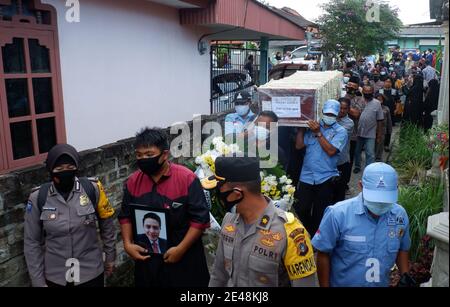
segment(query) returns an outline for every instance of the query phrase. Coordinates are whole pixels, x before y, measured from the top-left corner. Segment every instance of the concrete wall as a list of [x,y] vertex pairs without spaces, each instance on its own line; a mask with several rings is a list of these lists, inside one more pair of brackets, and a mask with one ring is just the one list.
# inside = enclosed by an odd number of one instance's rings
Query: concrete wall
[[201,56],[197,50],[197,42],[203,32],[179,24],[179,13],[177,9],[141,0],[80,0],[80,23],[70,23],[66,21],[65,16],[68,9],[63,0],[44,0],[41,2],[53,5],[58,11],[58,27],[66,127],[68,142],[81,150],[95,147],[131,136],[142,126],[168,126],[176,121],[192,119],[193,114],[209,114],[210,87],[209,58],[208,54]]
[[[29,286],[30,284],[23,253],[23,232],[24,208],[32,188],[49,181],[49,176],[43,165],[41,165],[0,176],[0,287],[7,286]],[[122,189],[124,180],[136,169],[133,146],[133,137],[97,148],[88,150],[81,153],[81,163],[80,172],[81,176],[98,176],[104,185],[108,197],[116,210],[120,208],[122,197]],[[124,251],[121,239],[118,222],[116,220],[117,232],[117,271],[109,280],[109,285],[128,285],[132,283],[133,277],[131,273],[132,263]],[[202,125],[207,121],[219,122],[223,126],[225,114],[214,115],[202,117]],[[181,158],[174,161],[180,163],[186,162],[186,158]],[[190,122],[191,132],[192,132],[192,122]],[[209,135],[203,135],[204,140]],[[177,136],[172,135],[171,139]]]

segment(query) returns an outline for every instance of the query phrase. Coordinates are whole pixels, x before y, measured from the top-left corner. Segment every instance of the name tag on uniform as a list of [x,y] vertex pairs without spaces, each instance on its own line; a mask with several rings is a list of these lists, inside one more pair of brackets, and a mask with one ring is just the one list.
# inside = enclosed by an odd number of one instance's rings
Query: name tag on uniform
[[387,221],[387,225],[389,226],[393,226],[396,225],[396,219],[393,217],[388,217]]
[[366,242],[366,237],[364,236],[359,236],[345,235],[344,238],[344,240],[352,242]]
[[45,211],[56,211],[56,208],[47,207],[43,207],[42,210]]

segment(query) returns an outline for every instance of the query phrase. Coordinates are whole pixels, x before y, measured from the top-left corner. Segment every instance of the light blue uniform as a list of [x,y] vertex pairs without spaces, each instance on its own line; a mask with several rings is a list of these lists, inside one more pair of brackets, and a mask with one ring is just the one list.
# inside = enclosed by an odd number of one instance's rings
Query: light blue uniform
[[362,194],[356,197],[327,208],[319,228],[312,241],[314,248],[324,253],[330,254],[331,263],[330,274],[330,286],[337,287],[357,286],[362,287],[388,287],[390,271],[395,263],[399,251],[408,251],[410,247],[409,222],[407,214],[403,207],[397,204],[388,212],[376,219],[369,214],[367,209],[363,204]]
[[251,110],[250,110],[246,117],[244,118],[237,114],[238,113],[234,113],[228,114],[225,118],[225,135],[232,134],[238,134],[244,132],[244,130],[251,122],[255,120],[256,116]]
[[333,124],[331,127],[325,128],[322,119],[320,122],[320,128],[321,132],[328,142],[338,150],[338,153],[331,157],[323,150],[318,140],[310,130],[305,133],[304,138],[304,143],[306,147],[306,151],[300,178],[300,181],[312,185],[317,185],[322,183],[333,177],[338,176],[337,164],[340,154],[344,149],[348,139],[347,132],[342,126],[337,123]]

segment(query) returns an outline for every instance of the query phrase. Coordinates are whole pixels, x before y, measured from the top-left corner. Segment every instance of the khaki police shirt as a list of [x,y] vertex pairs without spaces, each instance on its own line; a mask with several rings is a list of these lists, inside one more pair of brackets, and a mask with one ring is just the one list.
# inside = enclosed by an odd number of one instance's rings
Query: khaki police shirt
[[[95,189],[98,202],[97,207],[93,205],[76,177],[74,188],[66,201],[56,190],[53,184],[50,186],[46,202],[40,212],[37,204],[39,189],[31,193],[28,201],[25,215],[24,236],[24,253],[33,286],[46,286],[46,279],[60,285],[64,285],[72,279],[65,277],[72,263],[79,263],[79,282],[72,280],[77,284],[86,282],[100,275],[104,270],[104,264],[102,250],[97,231],[97,220],[100,227],[100,233],[105,254],[105,262],[114,262],[116,257],[115,244],[115,229],[113,216],[115,212],[108,199],[99,180],[90,180]],[[75,269],[73,277],[77,279],[77,273]]]
[[246,232],[244,222],[240,215],[228,213],[224,218],[215,261],[209,285],[211,287],[260,287],[297,286],[316,286],[316,266],[312,247],[308,233],[302,224],[291,214],[276,208],[274,204],[270,201],[265,211],[255,224]]

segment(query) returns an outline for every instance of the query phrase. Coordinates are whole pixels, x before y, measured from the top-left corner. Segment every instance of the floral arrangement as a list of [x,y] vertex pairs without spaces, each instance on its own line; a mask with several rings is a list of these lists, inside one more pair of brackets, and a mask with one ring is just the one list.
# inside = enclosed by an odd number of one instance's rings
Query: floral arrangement
[[448,129],[448,125],[441,125],[435,127],[430,130],[429,134],[428,147],[434,152],[440,155],[440,165],[441,169],[444,169],[446,164],[448,160],[449,152],[449,142]]
[[200,166],[204,176],[201,178],[208,177],[214,175],[215,171],[215,161],[217,157],[233,154],[240,153],[239,146],[236,144],[227,145],[223,140],[223,137],[217,137],[212,140],[212,145],[210,149],[203,154],[195,158],[195,163]]
[[[294,201],[295,188],[292,184],[292,180],[287,177],[283,169],[279,166],[269,169],[267,169],[260,172],[261,180],[261,191],[263,195],[273,200],[276,206],[287,211],[289,211]],[[240,147],[236,144],[226,144],[221,136],[213,139],[210,149],[203,154],[195,158],[195,163],[198,167],[195,173],[201,179],[214,175],[215,171],[215,161],[218,157],[240,153]],[[222,212],[217,212],[218,208],[212,205],[212,213],[220,219]],[[214,198],[213,203],[218,202]]]
[[[270,170],[260,172],[261,180],[261,190],[264,195],[270,198],[275,201],[284,201],[289,208],[291,206],[294,200],[294,194],[296,190],[292,184],[292,180],[285,175],[278,177],[272,174],[270,174]],[[290,209],[288,208],[282,208],[285,209]]]

